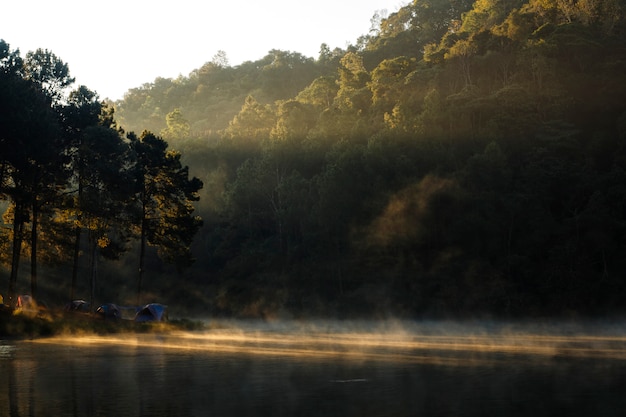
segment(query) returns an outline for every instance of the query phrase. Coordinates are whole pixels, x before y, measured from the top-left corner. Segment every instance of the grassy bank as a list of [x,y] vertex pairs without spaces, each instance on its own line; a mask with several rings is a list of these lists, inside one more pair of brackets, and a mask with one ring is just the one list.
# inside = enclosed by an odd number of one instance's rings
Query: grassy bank
[[113,319],[104,319],[97,315],[80,313],[54,312],[45,311],[32,314],[20,311],[7,310],[0,310],[0,338],[26,338],[49,337],[59,335],[68,335],[130,333],[166,332],[177,330],[201,330],[205,327],[203,323],[185,319],[180,319],[164,322],[136,322],[131,320]]

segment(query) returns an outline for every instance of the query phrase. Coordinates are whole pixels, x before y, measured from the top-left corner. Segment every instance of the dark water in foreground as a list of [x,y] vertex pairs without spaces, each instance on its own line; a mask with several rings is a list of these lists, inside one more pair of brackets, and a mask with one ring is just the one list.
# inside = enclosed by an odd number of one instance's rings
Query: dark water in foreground
[[626,412],[626,334],[619,325],[607,328],[568,326],[543,327],[538,330],[524,326],[396,323],[380,325],[373,329],[363,322],[347,328],[338,323],[297,324],[293,323],[249,323],[230,323],[208,332],[168,335],[148,335],[38,341],[0,341],[0,416],[561,416],[623,416]]

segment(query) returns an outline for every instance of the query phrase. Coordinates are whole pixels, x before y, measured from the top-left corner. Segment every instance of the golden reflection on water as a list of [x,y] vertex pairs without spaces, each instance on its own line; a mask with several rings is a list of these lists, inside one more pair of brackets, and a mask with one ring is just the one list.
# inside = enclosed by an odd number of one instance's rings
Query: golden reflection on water
[[565,334],[550,334],[506,332],[490,334],[455,333],[451,334],[424,334],[417,331],[389,331],[381,332],[304,329],[293,328],[286,330],[245,328],[241,329],[218,329],[200,332],[172,332],[160,334],[125,334],[109,336],[70,336],[38,340],[34,343],[50,343],[77,347],[104,346],[181,350],[195,352],[293,357],[300,359],[329,359],[386,361],[400,363],[423,363],[453,366],[473,366],[508,361],[535,359],[576,358],[626,360],[626,335]]

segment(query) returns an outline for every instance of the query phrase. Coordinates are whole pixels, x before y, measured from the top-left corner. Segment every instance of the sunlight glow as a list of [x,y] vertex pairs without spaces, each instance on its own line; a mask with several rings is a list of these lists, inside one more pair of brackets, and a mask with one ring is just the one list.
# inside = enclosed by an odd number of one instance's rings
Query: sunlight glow
[[224,330],[220,329],[203,332],[177,332],[165,334],[150,334],[103,336],[71,336],[38,340],[33,342],[87,347],[107,345],[128,348],[182,350],[197,353],[232,354],[295,357],[305,360],[339,358],[343,360],[395,362],[404,363],[427,363],[452,366],[474,365],[529,359],[551,359],[561,357],[596,359],[626,360],[626,335],[594,335],[590,334],[568,335],[554,335],[522,333],[470,334],[433,335],[401,332],[388,332],[378,333],[342,331],[298,331]]

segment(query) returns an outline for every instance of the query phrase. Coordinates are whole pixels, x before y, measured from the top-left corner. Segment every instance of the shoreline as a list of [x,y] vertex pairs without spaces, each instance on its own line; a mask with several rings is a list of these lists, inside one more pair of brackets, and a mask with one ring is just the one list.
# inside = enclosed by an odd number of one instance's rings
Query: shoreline
[[94,334],[99,335],[129,333],[160,333],[181,330],[202,330],[206,328],[204,323],[187,319],[178,319],[166,321],[138,322],[132,320],[103,318],[91,313],[61,312],[16,312],[9,310],[2,310],[0,314],[0,340],[9,339],[13,340],[43,338],[64,335],[79,335]]

